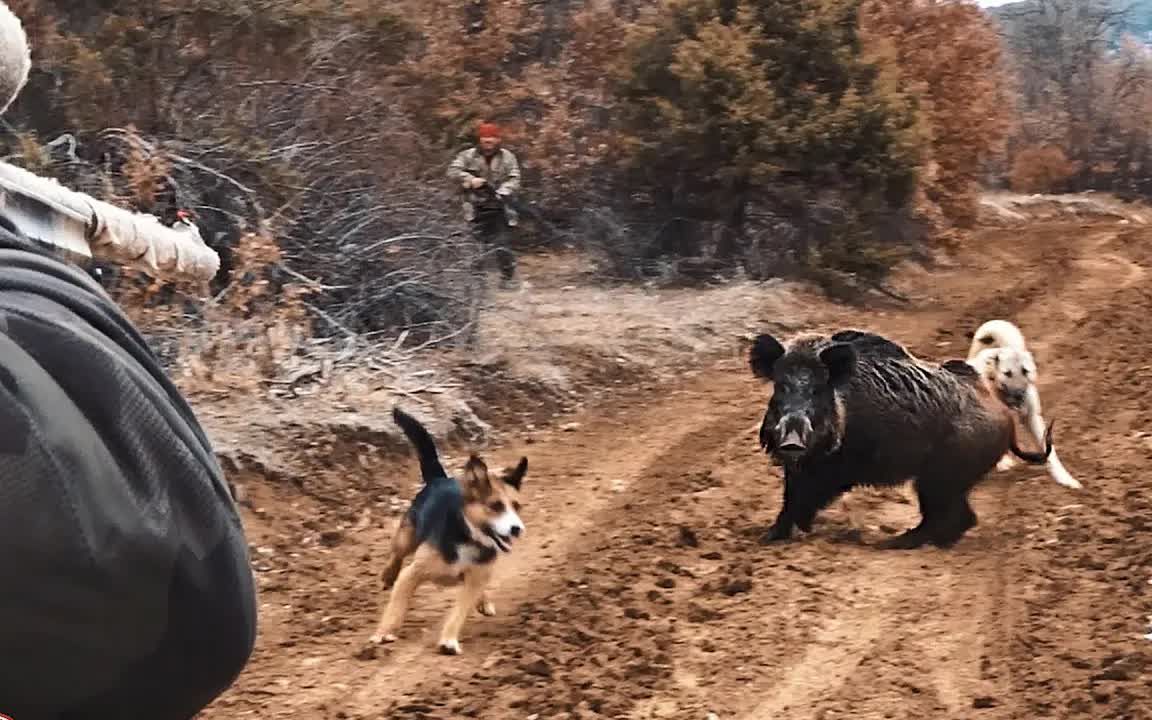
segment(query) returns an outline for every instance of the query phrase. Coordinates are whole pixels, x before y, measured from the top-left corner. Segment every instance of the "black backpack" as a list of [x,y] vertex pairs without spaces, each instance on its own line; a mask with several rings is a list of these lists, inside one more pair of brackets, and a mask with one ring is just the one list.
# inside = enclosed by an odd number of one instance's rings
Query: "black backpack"
[[19,580],[19,587],[0,596],[0,654],[13,659],[0,674],[0,711],[16,718],[148,718],[152,720],[185,720],[204,708],[232,684],[254,650],[257,616],[256,594],[243,525],[213,447],[193,411],[136,328],[96,282],[79,269],[35,247],[0,219],[0,489],[0,575]]

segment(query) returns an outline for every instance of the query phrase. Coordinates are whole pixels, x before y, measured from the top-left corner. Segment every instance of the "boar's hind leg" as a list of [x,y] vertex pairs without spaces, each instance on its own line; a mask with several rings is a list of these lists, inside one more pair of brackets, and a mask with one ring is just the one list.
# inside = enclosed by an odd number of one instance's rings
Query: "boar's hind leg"
[[914,483],[919,505],[921,519],[918,525],[893,538],[883,541],[879,546],[884,549],[906,550],[919,548],[930,542],[936,543],[938,539],[949,535],[949,519],[955,512],[956,491],[950,490],[947,476],[927,475],[915,479]]
[[977,518],[968,501],[968,493],[965,491],[954,496],[947,508],[946,513],[938,524],[933,535],[933,543],[940,548],[950,548],[964,536],[968,530],[977,525]]

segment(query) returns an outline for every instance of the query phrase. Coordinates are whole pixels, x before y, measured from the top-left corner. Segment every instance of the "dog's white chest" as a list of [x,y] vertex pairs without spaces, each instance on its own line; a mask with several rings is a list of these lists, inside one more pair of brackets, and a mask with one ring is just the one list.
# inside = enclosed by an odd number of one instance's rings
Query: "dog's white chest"
[[457,546],[458,561],[452,566],[461,571],[473,566],[487,563],[493,561],[493,553],[492,549],[472,544],[461,544]]
[[457,552],[457,561],[451,564],[444,564],[429,578],[431,582],[441,587],[450,587],[460,584],[468,571],[475,567],[491,563],[494,559],[490,550],[470,544],[461,544],[456,546]]

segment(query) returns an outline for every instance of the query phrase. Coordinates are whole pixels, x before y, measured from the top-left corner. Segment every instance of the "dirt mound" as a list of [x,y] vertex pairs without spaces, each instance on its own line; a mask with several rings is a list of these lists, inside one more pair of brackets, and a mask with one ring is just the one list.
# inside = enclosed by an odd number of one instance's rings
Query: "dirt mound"
[[1038,221],[1102,221],[1145,225],[1152,221],[1152,214],[1147,207],[1123,202],[1110,195],[1095,193],[1060,195],[1023,194],[1001,192],[984,194],[980,200],[979,223],[989,226],[1016,226]]

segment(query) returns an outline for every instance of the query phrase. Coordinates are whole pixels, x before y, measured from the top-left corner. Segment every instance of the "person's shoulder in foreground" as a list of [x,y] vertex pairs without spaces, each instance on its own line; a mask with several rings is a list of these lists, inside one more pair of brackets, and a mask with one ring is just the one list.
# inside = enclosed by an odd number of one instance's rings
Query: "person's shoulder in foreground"
[[[256,627],[255,593],[242,524],[208,439],[192,411],[135,328],[102,288],[83,271],[35,245],[7,220],[0,217],[0,528],[0,577],[7,579],[0,603],[0,711],[20,720],[190,719],[233,684],[252,653]],[[0,93],[20,90],[6,73],[26,67],[10,47],[19,23],[0,2]],[[11,100],[0,96],[0,110]]]
[[88,718],[189,718],[233,683],[251,653],[255,630],[255,600],[243,528],[209,441],[193,413],[128,320],[91,277],[27,243],[0,219],[0,527],[0,576],[20,579],[0,595],[0,654],[20,661],[0,666],[0,712],[20,718],[64,715]]

